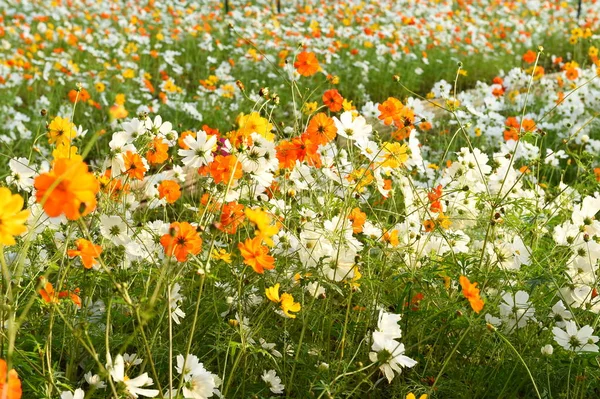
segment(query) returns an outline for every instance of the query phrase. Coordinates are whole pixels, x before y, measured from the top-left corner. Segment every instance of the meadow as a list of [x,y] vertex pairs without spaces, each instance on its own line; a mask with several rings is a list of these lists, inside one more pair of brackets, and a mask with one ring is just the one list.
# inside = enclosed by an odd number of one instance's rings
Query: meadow
[[259,398],[600,398],[599,322],[600,210],[600,1],[578,1],[388,0],[315,1],[0,0],[0,385],[0,399]]

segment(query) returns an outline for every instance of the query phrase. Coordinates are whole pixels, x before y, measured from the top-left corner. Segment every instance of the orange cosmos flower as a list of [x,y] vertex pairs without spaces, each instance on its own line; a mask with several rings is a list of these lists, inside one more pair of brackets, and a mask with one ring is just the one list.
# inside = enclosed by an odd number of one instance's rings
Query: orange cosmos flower
[[82,88],[79,92],[79,97],[78,95],[78,91],[74,89],[70,90],[68,94],[69,100],[70,102],[75,103],[76,100],[81,103],[86,103],[91,97],[88,91],[84,88]]
[[399,236],[399,231],[396,229],[392,230],[386,230],[381,238],[383,242],[387,243],[393,247],[397,247],[399,244],[399,239],[398,234]]
[[331,112],[337,112],[341,110],[343,106],[344,99],[339,92],[335,89],[331,89],[326,91],[323,95],[322,99],[324,104],[328,107]]
[[82,262],[85,268],[88,269],[92,268],[94,265],[98,264],[97,257],[99,257],[102,252],[102,249],[100,245],[96,245],[85,239],[81,238],[75,241],[75,245],[77,246],[77,250],[68,250],[67,255],[72,258],[76,256],[80,256]]
[[308,52],[302,51],[297,57],[294,67],[300,75],[307,77],[313,75],[320,70],[320,66],[318,60],[313,52]]
[[15,369],[8,371],[8,367],[6,361],[0,358],[0,398],[5,399],[20,399],[22,396],[22,392],[21,381]]
[[159,184],[158,189],[160,199],[165,198],[168,204],[172,204],[180,198],[181,194],[180,187],[178,183],[172,180],[164,180]]
[[480,291],[477,287],[477,282],[471,283],[467,277],[461,275],[459,279],[460,284],[462,288],[463,295],[468,299],[473,310],[478,313],[483,309],[484,303],[480,296]]
[[110,120],[120,119],[124,119],[128,116],[128,112],[122,104],[115,104],[109,108],[109,114]]
[[363,230],[364,223],[366,222],[367,217],[366,213],[363,212],[357,207],[353,209],[348,217],[348,219],[352,222],[353,232],[355,234],[361,233]]
[[216,227],[220,230],[228,234],[235,234],[239,225],[245,220],[244,206],[234,201],[226,204],[223,206],[221,215],[220,216],[220,222],[216,223]]
[[112,198],[117,200],[122,192],[129,192],[130,188],[129,184],[124,185],[120,178],[116,177],[112,179],[112,173],[111,169],[107,169],[104,174],[99,177],[98,180],[101,190]]
[[572,81],[577,79],[579,75],[577,68],[571,67],[566,70],[566,75],[567,79],[572,80]]
[[311,140],[319,145],[325,144],[331,141],[336,137],[337,133],[337,129],[334,122],[332,118],[328,117],[325,113],[318,113],[311,119],[308,125],[306,133],[311,139]]
[[536,123],[531,119],[523,119],[522,123],[521,125],[516,117],[508,117],[505,123],[505,130],[503,134],[505,141],[514,140],[519,140],[519,128],[526,132],[532,132],[536,127]]
[[97,207],[96,195],[99,190],[99,185],[94,175],[88,172],[88,167],[84,162],[70,159],[59,159],[54,162],[52,171],[40,175],[35,179],[34,184],[36,191],[36,199],[38,203],[42,204],[44,210],[49,217],[56,217],[64,214],[68,219],[75,220],[92,212]]
[[50,282],[46,282],[43,286],[39,291],[40,295],[41,295],[43,300],[47,303],[57,303],[58,301],[58,296],[54,289],[52,284]]
[[148,162],[153,165],[160,164],[164,163],[168,158],[168,145],[163,139],[159,137],[155,137],[151,143],[149,149],[146,154],[146,158]]
[[79,288],[75,288],[74,292],[66,291],[62,291],[58,294],[58,298],[60,299],[67,298],[67,297],[79,308],[81,308],[82,303],[81,299],[78,294],[80,292]]
[[175,256],[178,261],[182,262],[186,261],[188,254],[197,255],[201,250],[202,244],[202,240],[194,227],[187,222],[173,222],[170,226],[170,232],[161,237],[160,242],[168,256]]
[[214,180],[216,184],[223,182],[227,185],[231,179],[239,179],[242,177],[243,173],[241,166],[237,161],[236,156],[232,155],[222,156],[224,155],[217,155],[214,159],[210,166],[210,173]]
[[279,161],[279,169],[289,169],[293,168],[295,164],[298,159],[298,149],[295,143],[292,141],[282,140],[276,148],[276,155]]
[[441,212],[442,210],[442,205],[440,201],[440,199],[442,195],[442,185],[440,184],[432,191],[427,194],[428,198],[431,203],[430,207],[430,211],[437,213]]
[[269,255],[269,248],[261,244],[262,240],[261,237],[256,237],[252,239],[246,239],[244,243],[238,243],[238,247],[244,259],[244,263],[252,267],[255,272],[260,274],[264,274],[264,269],[271,270],[275,268],[274,259],[273,257]]
[[534,63],[537,57],[537,53],[531,50],[528,50],[523,56],[522,58],[524,62],[529,63]]
[[142,160],[140,155],[131,151],[127,151],[123,157],[126,171],[125,172],[128,176],[135,179],[142,180],[147,169]]
[[403,114],[403,110],[404,106],[401,101],[393,97],[389,97],[389,98],[377,107],[380,112],[379,119],[383,121],[385,125],[390,125],[396,121],[402,121]]

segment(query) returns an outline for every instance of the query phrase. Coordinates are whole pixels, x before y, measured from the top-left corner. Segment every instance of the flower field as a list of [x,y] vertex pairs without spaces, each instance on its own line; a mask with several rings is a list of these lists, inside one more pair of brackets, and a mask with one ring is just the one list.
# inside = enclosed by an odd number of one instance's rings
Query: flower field
[[0,0],[0,293],[0,399],[251,398],[600,398],[599,322],[600,205],[600,1],[578,1],[389,0],[315,1]]

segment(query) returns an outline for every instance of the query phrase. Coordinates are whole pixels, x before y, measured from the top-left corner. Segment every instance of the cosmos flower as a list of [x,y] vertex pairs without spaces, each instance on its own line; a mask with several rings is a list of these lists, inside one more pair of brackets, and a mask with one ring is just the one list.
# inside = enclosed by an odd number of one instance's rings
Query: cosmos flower
[[25,224],[30,214],[29,210],[23,210],[24,199],[20,195],[11,193],[9,189],[5,187],[0,187],[0,244],[7,245],[14,245],[16,242],[13,236],[19,236],[27,231]]
[[48,216],[53,217],[59,216],[63,214],[70,220],[75,220],[92,212],[97,207],[96,195],[99,190],[99,185],[94,175],[88,172],[88,167],[84,162],[75,160],[65,159],[57,159],[50,172],[42,174],[35,178],[34,182],[34,186],[36,190],[36,199],[38,203],[42,204],[44,210]]
[[200,252],[202,245],[202,241],[196,229],[187,222],[173,222],[170,226],[170,232],[161,237],[160,242],[164,249],[165,253],[169,256],[175,256],[179,262],[185,262],[187,259],[189,254],[196,255]]

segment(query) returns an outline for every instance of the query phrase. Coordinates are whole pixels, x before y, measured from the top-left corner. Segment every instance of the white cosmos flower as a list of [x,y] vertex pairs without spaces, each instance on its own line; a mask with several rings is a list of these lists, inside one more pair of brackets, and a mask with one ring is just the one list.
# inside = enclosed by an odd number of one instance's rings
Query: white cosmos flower
[[396,373],[400,374],[403,368],[410,368],[417,364],[416,361],[404,355],[405,349],[404,345],[393,339],[387,338],[383,332],[375,331],[373,334],[372,352],[370,352],[369,357],[372,362],[380,362],[380,369],[384,374],[388,380],[388,383],[392,381]]
[[553,350],[554,350],[553,346],[549,344],[547,344],[541,348],[541,353],[546,356],[550,356],[553,354]]
[[89,372],[84,375],[85,380],[88,384],[95,389],[101,389],[106,388],[106,385],[102,380],[100,376],[96,374],[92,374],[92,372]]
[[593,330],[591,326],[587,325],[578,330],[575,321],[569,320],[565,322],[565,330],[558,327],[553,327],[554,340],[565,349],[576,353],[587,352],[598,352],[599,350],[597,343],[599,339],[598,337],[593,335]]
[[514,327],[521,328],[526,326],[529,320],[535,320],[534,313],[535,315],[535,309],[529,302],[529,295],[524,291],[518,291],[516,294],[506,293],[502,296],[503,301],[499,306],[500,314],[505,324],[506,329],[508,332],[512,331]]
[[83,390],[78,388],[72,393],[69,391],[65,391],[61,393],[61,395],[60,399],[84,399],[85,393]]
[[559,300],[553,307],[548,317],[554,319],[556,326],[564,328],[566,324],[565,321],[573,318],[572,314],[564,305],[562,300]]
[[185,299],[179,292],[181,287],[178,283],[175,283],[171,289],[170,298],[171,316],[173,320],[176,324],[181,324],[180,318],[184,318],[185,314],[179,306],[181,302]]
[[284,389],[284,385],[281,383],[281,379],[276,374],[275,370],[266,371],[266,369],[261,377],[265,383],[267,383],[272,393],[277,394],[283,394]]
[[106,215],[102,215],[100,218],[100,229],[101,233],[104,237],[109,239],[113,244],[118,245],[125,245],[131,240],[127,233],[127,226],[119,216],[114,215],[110,216]]
[[171,123],[167,121],[163,123],[161,115],[156,115],[153,122],[150,117],[146,119],[144,123],[146,129],[151,132],[155,134],[161,135],[162,137],[166,136],[173,131],[172,127],[173,127]]
[[202,130],[197,132],[196,139],[190,135],[184,138],[184,142],[190,149],[179,149],[178,154],[183,157],[182,162],[186,167],[198,168],[201,166],[206,165],[213,161],[213,156],[212,151],[216,145],[217,137],[214,135],[209,135]]
[[204,366],[195,355],[189,355],[186,357],[178,354],[177,359],[176,371],[181,374],[184,380],[184,384],[182,388],[183,397],[186,399],[204,399],[209,398],[216,394],[219,395],[218,387],[220,386],[221,382],[220,378],[216,375],[206,370]]
[[128,142],[129,138],[127,132],[123,131],[113,134],[111,141],[109,142],[110,152],[110,165],[113,178],[121,173],[125,172],[125,166],[123,156],[123,154],[129,151],[136,152],[136,147]]
[[144,122],[140,121],[137,117],[131,120],[131,121],[123,123],[122,126],[127,138],[127,142],[132,142],[136,139],[142,135],[146,133],[146,128]]
[[30,191],[33,186],[33,176],[37,173],[29,166],[29,161],[25,158],[14,158],[9,161],[9,168],[11,173],[5,180],[7,184],[14,184],[19,190]]
[[402,336],[400,327],[398,323],[400,322],[401,316],[396,314],[390,313],[383,310],[380,310],[378,321],[378,329],[386,338],[393,339],[398,339]]
[[131,397],[136,398],[140,396],[154,398],[159,394],[159,390],[143,388],[153,384],[153,381],[146,372],[135,378],[128,377],[125,373],[125,363],[122,355],[117,355],[114,362],[109,358],[106,366],[110,373],[110,375],[115,382],[123,384],[127,392]]
[[353,113],[351,111],[347,111],[341,114],[340,119],[333,117],[333,120],[336,127],[338,135],[346,138],[352,140],[363,142],[369,139],[372,131],[372,126],[367,124],[366,119],[362,116],[353,117]]

